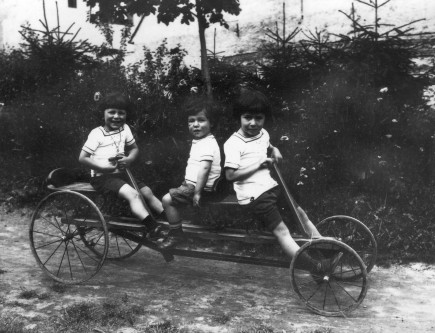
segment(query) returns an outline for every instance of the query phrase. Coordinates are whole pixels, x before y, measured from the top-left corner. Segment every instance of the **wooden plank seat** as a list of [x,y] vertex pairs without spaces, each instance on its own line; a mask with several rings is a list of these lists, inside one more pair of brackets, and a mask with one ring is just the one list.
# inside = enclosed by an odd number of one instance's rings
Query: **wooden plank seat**
[[86,194],[87,193],[91,193],[95,192],[95,190],[91,185],[90,183],[86,182],[75,182],[70,184],[61,186],[57,186],[57,187],[51,184],[48,184],[47,187],[49,190],[54,191],[69,190],[78,192]]

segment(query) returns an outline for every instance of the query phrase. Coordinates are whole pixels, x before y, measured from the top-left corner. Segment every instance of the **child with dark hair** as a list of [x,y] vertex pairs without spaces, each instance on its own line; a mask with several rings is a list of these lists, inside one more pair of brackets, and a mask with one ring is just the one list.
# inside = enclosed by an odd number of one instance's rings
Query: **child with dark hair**
[[[285,253],[292,259],[300,247],[292,237],[288,228],[283,221],[277,206],[277,200],[280,192],[277,182],[272,178],[268,166],[272,163],[278,163],[283,159],[279,149],[271,144],[269,134],[264,128],[265,120],[271,116],[271,109],[267,98],[259,91],[243,89],[233,106],[233,114],[240,124],[240,128],[224,143],[225,161],[225,174],[227,179],[232,182],[238,199],[238,203],[253,212],[256,217],[261,220],[277,239]],[[329,262],[316,261],[303,252],[302,254],[306,268],[316,273],[321,271]],[[311,233],[311,237],[320,237],[320,234],[308,218],[302,208],[298,207],[300,215],[304,216],[305,222]]]
[[[120,93],[112,93],[104,97],[101,101],[98,107],[104,114],[104,125],[96,128],[91,131],[83,147],[79,157],[79,162],[91,169],[91,184],[96,190],[105,194],[110,193],[114,193],[119,197],[128,201],[132,213],[143,222],[146,227],[151,238],[157,238],[161,237],[161,226],[152,218],[141,200],[140,195],[133,187],[128,177],[124,171],[130,164],[138,158],[139,150],[129,126],[126,123],[127,112],[132,109],[129,99]],[[138,185],[142,194],[152,210],[158,214],[163,214],[163,206],[159,199],[156,198],[149,187],[139,181]],[[113,156],[117,159],[112,160]]]
[[182,240],[184,236],[179,208],[184,205],[192,205],[199,208],[202,198],[203,198],[211,195],[214,182],[218,179],[221,173],[220,156],[220,150],[215,137],[211,134],[211,130],[215,124],[216,118],[213,104],[208,101],[206,97],[191,97],[184,106],[184,110],[187,114],[188,129],[193,138],[183,183],[177,188],[170,189],[168,193],[164,196],[162,201],[169,224],[170,230],[167,238],[158,246],[162,251],[172,247]]

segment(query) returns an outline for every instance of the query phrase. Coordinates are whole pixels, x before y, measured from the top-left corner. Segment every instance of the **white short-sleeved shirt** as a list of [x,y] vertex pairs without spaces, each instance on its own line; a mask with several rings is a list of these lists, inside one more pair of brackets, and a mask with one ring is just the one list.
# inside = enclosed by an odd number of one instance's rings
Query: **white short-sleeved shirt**
[[[135,140],[130,128],[126,123],[124,126],[117,130],[107,132],[103,126],[98,127],[92,130],[88,136],[88,138],[83,147],[82,150],[90,154],[92,159],[99,162],[101,166],[108,166],[112,164],[107,160],[119,154],[125,153],[125,147],[134,144]],[[91,176],[98,176],[103,174],[91,169]]]
[[218,144],[214,136],[210,134],[207,136],[198,140],[192,140],[192,144],[189,157],[187,164],[185,176],[185,181],[193,185],[196,185],[200,164],[201,161],[212,161],[211,167],[206,184],[203,190],[211,191],[214,183],[216,179],[220,176],[221,172],[221,168],[220,161],[221,163],[220,150]]
[[[262,158],[267,157],[267,151],[270,146],[270,138],[268,132],[262,129],[258,135],[253,137],[246,137],[236,132],[224,143],[225,161],[225,167],[236,169],[243,168],[258,162]],[[244,205],[248,204],[258,198],[261,194],[278,185],[276,181],[271,176],[269,169],[264,168],[258,170],[246,179],[240,180],[234,182],[234,189],[236,193],[239,204]]]

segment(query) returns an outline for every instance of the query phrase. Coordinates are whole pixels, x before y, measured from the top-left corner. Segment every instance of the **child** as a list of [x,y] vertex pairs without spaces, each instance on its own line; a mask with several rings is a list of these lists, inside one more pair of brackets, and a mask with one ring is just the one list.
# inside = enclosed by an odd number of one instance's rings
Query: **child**
[[182,240],[184,236],[182,226],[179,210],[179,206],[192,204],[195,207],[199,207],[202,198],[210,195],[214,182],[221,175],[220,156],[220,150],[215,138],[211,133],[211,129],[215,123],[213,108],[212,104],[204,97],[193,97],[186,103],[185,108],[188,118],[188,129],[193,138],[188,161],[185,173],[185,179],[181,186],[177,188],[170,189],[168,194],[163,197],[163,205],[169,224],[170,230],[166,239],[158,245],[161,250],[169,249]]
[[[274,234],[286,255],[293,258],[299,248],[282,219],[276,203],[279,193],[279,187],[275,180],[271,177],[268,165],[274,162],[279,162],[283,159],[280,151],[270,143],[268,133],[263,127],[266,120],[271,114],[268,100],[263,94],[257,91],[243,89],[233,108],[233,115],[240,123],[240,128],[224,143],[225,161],[225,175],[228,180],[234,182],[234,187],[239,204],[253,212],[255,216],[265,223],[266,227]],[[325,263],[316,261],[304,253],[302,253],[306,268],[315,272],[325,269]],[[313,237],[321,237],[317,230],[301,209],[300,213],[304,216],[307,225]]]
[[[112,93],[103,98],[98,109],[104,113],[104,126],[97,127],[91,131],[86,142],[83,147],[79,157],[79,162],[91,169],[91,185],[98,191],[104,193],[114,193],[119,197],[128,201],[132,213],[144,223],[151,238],[157,238],[161,236],[161,226],[152,218],[141,200],[140,195],[132,186],[126,174],[123,170],[128,167],[137,158],[139,150],[131,131],[126,122],[127,113],[130,109],[130,102],[126,97],[119,93]],[[140,191],[144,196],[150,207],[158,214],[163,214],[163,209],[161,202],[155,197],[150,189],[142,183],[139,182]],[[112,157],[117,157],[117,160],[109,161]]]

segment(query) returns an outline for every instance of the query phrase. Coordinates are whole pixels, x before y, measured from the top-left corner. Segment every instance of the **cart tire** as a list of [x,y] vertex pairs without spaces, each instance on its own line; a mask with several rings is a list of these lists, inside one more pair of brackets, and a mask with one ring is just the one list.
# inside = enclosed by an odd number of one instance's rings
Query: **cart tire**
[[[29,228],[29,236],[32,253],[41,269],[53,279],[64,284],[77,284],[85,282],[97,274],[104,262],[108,249],[108,230],[103,216],[95,204],[87,197],[80,193],[72,191],[58,191],[48,195],[40,202],[32,216]],[[85,236],[87,240],[95,239],[101,246],[101,251],[98,256],[81,241]]]
[[367,273],[371,271],[375,264],[377,256],[377,243],[370,229],[360,221],[352,217],[343,215],[338,215],[326,218],[317,224],[316,227],[322,236],[332,237],[348,245],[357,252],[365,264]]
[[[298,251],[292,260],[290,268],[291,274],[291,280],[293,289],[299,297],[311,311],[324,316],[345,316],[359,306],[365,297],[368,288],[367,283],[367,274],[365,265],[360,257],[352,248],[345,244],[333,239],[319,239],[305,243]],[[315,260],[328,259],[335,257],[339,258],[334,267],[321,274],[310,273],[307,269],[297,267],[304,267],[302,253],[306,253]]]
[[[106,257],[106,260],[113,260],[113,261],[125,259],[135,254],[142,246],[142,244],[135,242],[115,233],[114,233],[109,230],[108,235],[108,249]],[[93,235],[91,239],[88,239],[88,235],[79,233],[84,244],[93,252],[98,256],[102,257],[104,253],[104,244],[99,242],[100,238]],[[140,238],[146,239],[146,232],[142,231],[130,231],[130,233],[133,233]],[[102,234],[103,230],[99,231],[99,233]]]
[[[116,220],[115,214],[124,213],[128,214],[128,210],[125,210],[125,204],[122,204],[121,200],[115,196],[103,195],[97,192],[92,199],[103,215],[108,225],[108,230],[109,234],[108,241],[108,250],[106,260],[114,260],[112,261],[122,260],[132,256],[142,247],[142,244],[128,239],[111,231],[110,225],[109,221],[114,217]],[[102,244],[87,239],[86,235],[80,235],[85,245],[97,255],[102,256],[103,254],[103,249]],[[129,231],[141,239],[146,239],[146,231]]]

